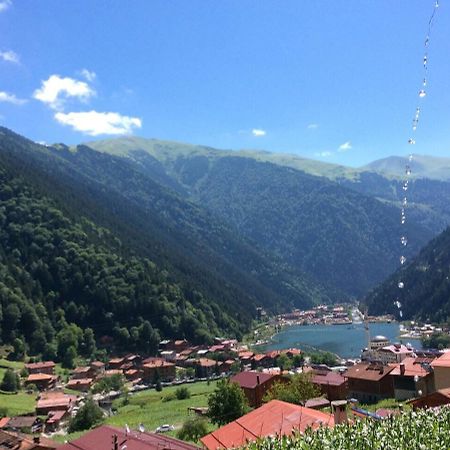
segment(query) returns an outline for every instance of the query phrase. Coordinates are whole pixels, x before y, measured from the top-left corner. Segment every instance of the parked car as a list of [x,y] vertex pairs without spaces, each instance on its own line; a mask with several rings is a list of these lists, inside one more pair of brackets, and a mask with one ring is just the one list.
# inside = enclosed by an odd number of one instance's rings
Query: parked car
[[172,431],[175,429],[173,425],[165,424],[158,427],[157,426],[156,432],[158,433],[162,433]]

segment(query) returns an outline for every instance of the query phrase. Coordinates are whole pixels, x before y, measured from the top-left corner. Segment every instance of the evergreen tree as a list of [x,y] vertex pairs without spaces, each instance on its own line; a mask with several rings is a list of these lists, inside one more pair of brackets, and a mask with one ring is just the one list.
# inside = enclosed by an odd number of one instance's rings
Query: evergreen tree
[[4,375],[2,382],[0,386],[0,389],[7,392],[17,392],[19,388],[20,384],[20,381],[18,375],[11,369],[7,369]]

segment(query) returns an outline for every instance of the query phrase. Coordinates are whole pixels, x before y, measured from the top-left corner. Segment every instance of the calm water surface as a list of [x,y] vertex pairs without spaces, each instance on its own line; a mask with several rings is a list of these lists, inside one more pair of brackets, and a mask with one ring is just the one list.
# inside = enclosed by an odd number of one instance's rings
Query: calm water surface
[[[367,336],[363,324],[349,326],[345,325],[319,325],[291,326],[274,336],[273,340],[270,344],[258,347],[258,351],[278,350],[293,347],[298,347],[306,350],[314,348],[333,352],[344,358],[356,358],[360,357],[361,350],[367,346]],[[388,338],[392,342],[399,342],[399,323],[369,323],[370,336],[382,335]],[[402,340],[403,343],[409,342],[417,349],[421,348],[421,342],[418,340]]]

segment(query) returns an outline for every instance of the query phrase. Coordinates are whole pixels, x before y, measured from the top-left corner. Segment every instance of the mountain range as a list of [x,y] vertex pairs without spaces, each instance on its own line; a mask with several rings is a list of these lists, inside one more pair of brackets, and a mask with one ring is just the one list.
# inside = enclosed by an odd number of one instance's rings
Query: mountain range
[[[371,168],[352,169],[285,155],[256,151],[224,151],[208,147],[131,137],[84,143],[74,147],[61,144],[43,146],[0,127],[0,220],[3,229],[0,238],[0,336],[4,343],[25,342],[33,353],[48,353],[71,333],[82,349],[84,337],[73,326],[91,330],[95,337],[118,347],[150,350],[158,335],[185,337],[195,342],[205,342],[222,333],[240,337],[249,327],[259,305],[273,312],[326,302],[360,298],[398,269],[399,239],[406,229],[400,224],[401,178],[382,171],[381,161]],[[412,179],[407,230],[410,243],[405,252],[408,260],[450,223],[450,183],[434,160],[428,165],[421,158],[421,164],[437,174],[433,179],[418,174]]]

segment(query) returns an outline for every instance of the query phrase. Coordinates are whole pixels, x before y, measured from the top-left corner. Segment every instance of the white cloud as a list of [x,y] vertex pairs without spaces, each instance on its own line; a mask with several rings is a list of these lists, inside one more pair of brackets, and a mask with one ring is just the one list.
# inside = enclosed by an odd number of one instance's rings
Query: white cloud
[[6,92],[2,91],[0,91],[0,102],[4,102],[11,103],[17,105],[21,105],[25,103],[26,103],[27,100],[18,98],[13,94],[10,94]]
[[96,73],[87,69],[82,69],[80,72],[80,73],[87,81],[92,82],[96,79]]
[[321,152],[316,152],[315,155],[316,156],[325,158],[328,157],[332,156],[332,152],[328,151],[323,151]]
[[4,11],[9,8],[12,4],[11,0],[3,0],[1,1],[0,2],[0,13]]
[[141,128],[142,122],[140,118],[125,116],[111,112],[98,112],[93,110],[88,112],[72,112],[67,114],[59,112],[54,115],[55,119],[61,124],[70,126],[75,130],[93,136],[105,134],[106,135],[115,135],[128,134],[132,132],[133,128]]
[[353,148],[350,141],[347,141],[339,146],[338,151],[341,152],[345,152]]
[[307,129],[316,129],[320,126],[316,123],[312,123],[307,125]]
[[7,62],[10,62],[18,64],[20,63],[20,59],[18,55],[13,51],[9,50],[11,51],[0,51],[0,58]]
[[58,75],[51,75],[48,79],[42,82],[42,86],[33,93],[34,98],[45,103],[54,109],[61,109],[63,106],[66,99],[70,97],[76,98],[82,101],[86,101],[91,97],[95,95],[95,91],[85,82],[76,80],[68,77],[63,78]]
[[266,135],[266,131],[261,129],[252,129],[252,132],[253,136],[257,137],[261,137]]

